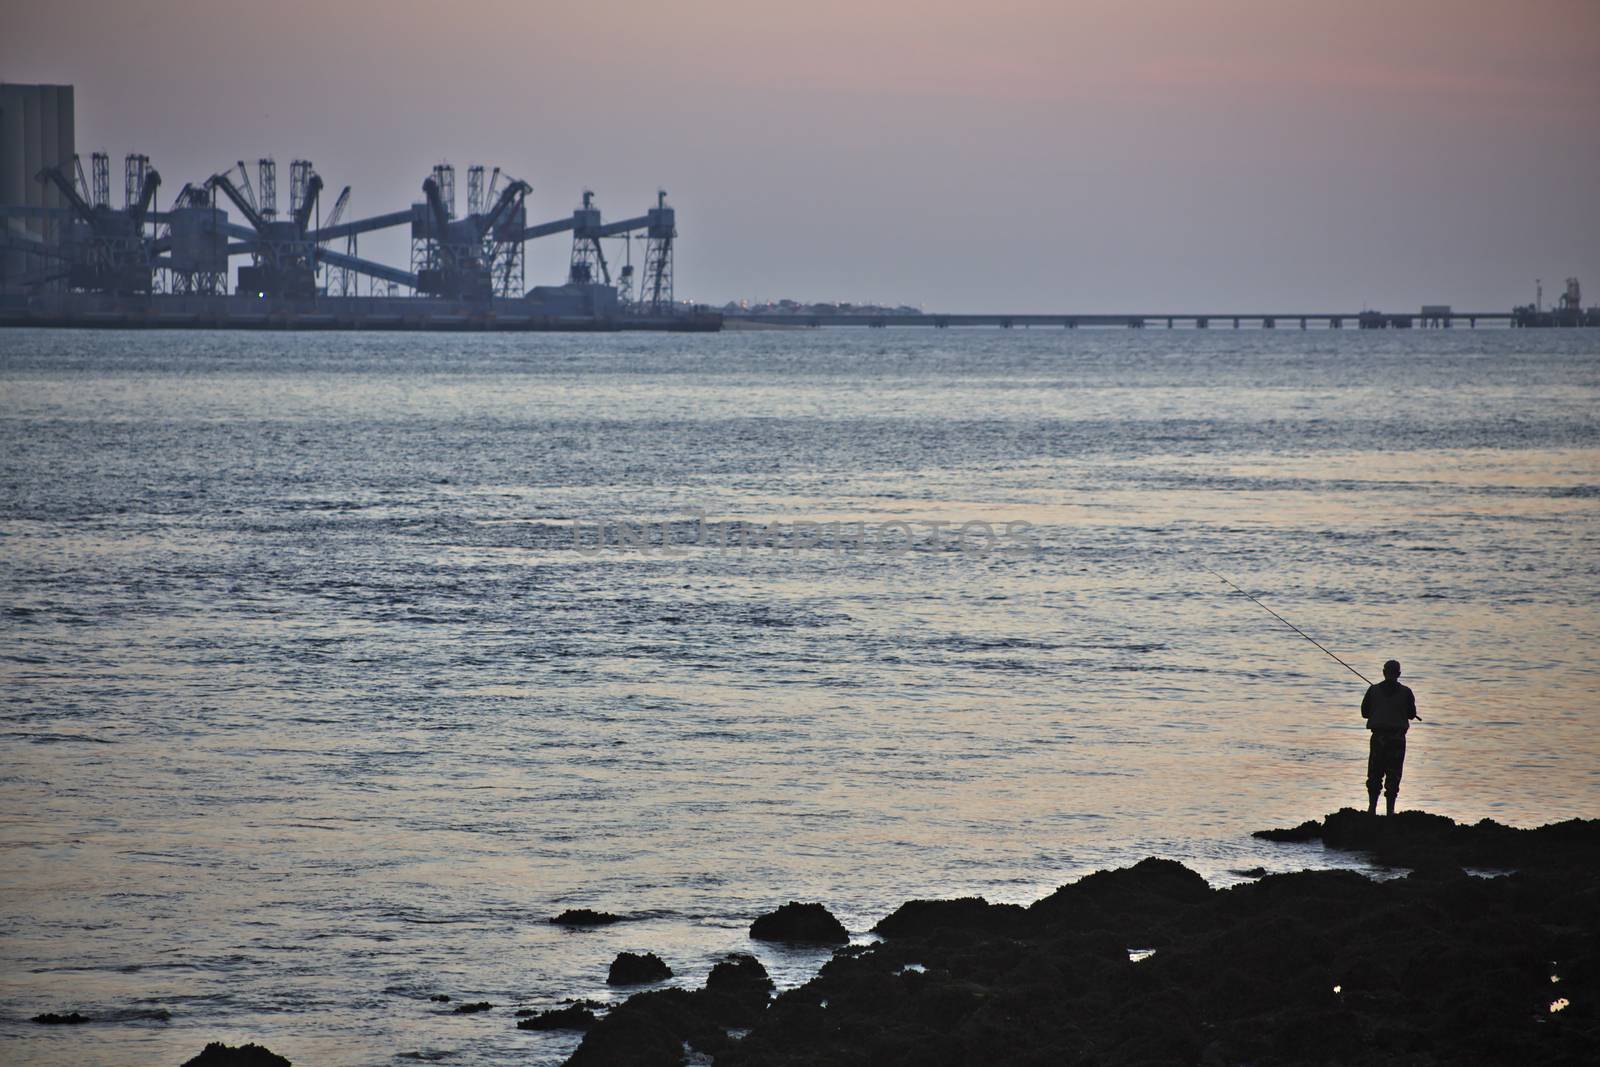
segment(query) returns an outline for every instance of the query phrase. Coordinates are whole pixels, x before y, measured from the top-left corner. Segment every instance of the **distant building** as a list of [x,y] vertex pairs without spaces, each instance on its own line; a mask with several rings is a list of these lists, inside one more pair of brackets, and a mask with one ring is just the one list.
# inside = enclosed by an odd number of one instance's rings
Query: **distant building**
[[71,164],[75,156],[75,112],[73,85],[33,85],[5,83],[0,84],[0,291],[20,289],[26,280],[44,275],[50,261],[33,251],[48,243],[61,224],[53,214],[69,207],[59,190],[36,180],[38,172],[49,165]]

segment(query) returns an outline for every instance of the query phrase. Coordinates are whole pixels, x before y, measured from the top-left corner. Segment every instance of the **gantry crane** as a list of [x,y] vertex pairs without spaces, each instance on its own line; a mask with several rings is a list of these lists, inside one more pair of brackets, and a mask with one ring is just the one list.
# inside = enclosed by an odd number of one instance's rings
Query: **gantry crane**
[[211,191],[221,190],[238,208],[250,225],[249,231],[230,226],[229,232],[244,238],[241,243],[229,246],[229,253],[248,253],[252,258],[252,265],[239,267],[238,292],[263,298],[283,297],[310,298],[316,295],[316,243],[308,239],[307,228],[323,183],[321,178],[307,166],[299,201],[286,221],[269,218],[241,193],[224,171],[207,179],[206,188]]
[[153,237],[144,231],[151,218],[151,208],[161,180],[158,171],[142,166],[137,196],[129,196],[123,210],[87,201],[59,164],[43,168],[35,177],[39,182],[55,184],[79,221],[69,229],[61,256],[67,260],[66,282],[70,288],[120,294],[150,292],[154,268]]
[[496,261],[505,259],[501,247],[523,239],[515,227],[508,227],[507,222],[520,215],[523,202],[532,189],[525,181],[513,180],[499,194],[491,208],[459,219],[452,218],[437,178],[432,175],[422,183],[425,203],[413,222],[413,239],[422,242],[423,255],[415,274],[415,289],[420,293],[453,299],[488,300],[496,290],[493,268]]

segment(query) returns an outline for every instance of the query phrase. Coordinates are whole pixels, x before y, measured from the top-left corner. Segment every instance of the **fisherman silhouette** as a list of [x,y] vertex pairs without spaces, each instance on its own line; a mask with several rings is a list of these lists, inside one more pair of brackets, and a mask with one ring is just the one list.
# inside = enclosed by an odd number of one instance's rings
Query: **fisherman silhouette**
[[1401,671],[1399,662],[1391,659],[1383,665],[1384,681],[1368,686],[1361,705],[1361,714],[1371,732],[1367,779],[1369,801],[1368,814],[1375,814],[1379,793],[1383,791],[1386,801],[1386,814],[1393,815],[1402,774],[1406,750],[1406,736],[1410,720],[1419,718],[1412,690],[1398,681]]

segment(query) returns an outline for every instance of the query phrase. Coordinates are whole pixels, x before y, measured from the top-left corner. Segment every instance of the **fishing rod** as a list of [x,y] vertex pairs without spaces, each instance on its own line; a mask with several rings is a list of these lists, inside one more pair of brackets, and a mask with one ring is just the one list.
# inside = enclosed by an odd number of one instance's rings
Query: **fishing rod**
[[1202,568],[1266,611],[1334,660],[1348,669],[1369,686],[1373,683],[1348,663],[1333,653],[1277,612],[1224,576],[1202,563]]

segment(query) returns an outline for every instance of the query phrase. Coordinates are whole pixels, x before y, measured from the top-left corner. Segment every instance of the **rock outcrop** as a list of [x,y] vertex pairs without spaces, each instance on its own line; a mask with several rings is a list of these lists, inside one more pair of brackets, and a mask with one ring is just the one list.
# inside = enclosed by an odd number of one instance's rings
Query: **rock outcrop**
[[847,930],[822,904],[790,902],[756,919],[750,929],[750,938],[799,945],[838,945],[848,943],[849,937]]
[[673,973],[666,963],[651,951],[641,954],[622,952],[611,963],[606,983],[613,986],[642,984],[659,981],[672,977]]

